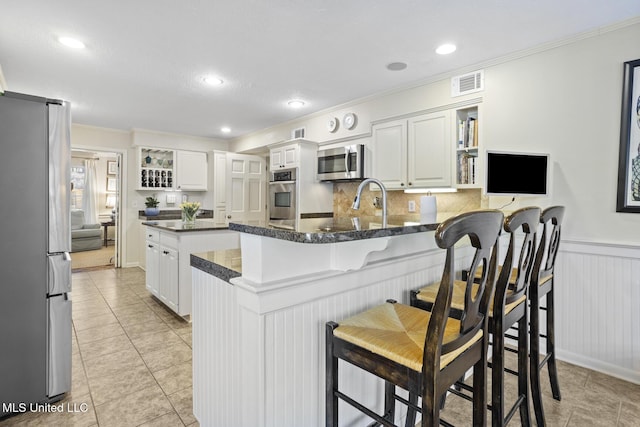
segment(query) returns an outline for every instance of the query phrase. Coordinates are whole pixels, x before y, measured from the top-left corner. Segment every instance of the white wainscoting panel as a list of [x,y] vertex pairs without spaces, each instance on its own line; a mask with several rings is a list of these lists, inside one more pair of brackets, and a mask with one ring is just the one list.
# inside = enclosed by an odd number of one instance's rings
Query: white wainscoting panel
[[556,343],[558,358],[636,383],[640,385],[640,247],[584,242],[562,241],[556,264],[555,294],[556,298]]

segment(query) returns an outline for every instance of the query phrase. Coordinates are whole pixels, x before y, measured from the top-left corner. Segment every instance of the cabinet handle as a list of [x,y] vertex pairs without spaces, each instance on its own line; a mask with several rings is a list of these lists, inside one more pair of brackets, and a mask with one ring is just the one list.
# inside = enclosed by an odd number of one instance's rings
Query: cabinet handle
[[233,216],[229,215],[228,214],[227,219],[231,219],[232,217]]
[[148,245],[149,248],[153,248],[153,245]]
[[399,185],[403,186],[406,184],[402,183]]
[[407,184],[410,186],[412,186],[412,183],[410,182]]
[[165,255],[168,255],[170,253],[167,251],[163,251],[164,256]]

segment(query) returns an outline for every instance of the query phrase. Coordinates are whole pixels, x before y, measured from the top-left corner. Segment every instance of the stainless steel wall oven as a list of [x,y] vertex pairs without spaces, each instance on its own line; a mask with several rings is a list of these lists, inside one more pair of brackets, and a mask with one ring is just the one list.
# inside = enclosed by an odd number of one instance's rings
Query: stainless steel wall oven
[[296,199],[296,169],[290,169],[274,172],[272,172],[269,184],[269,215],[270,219],[269,224],[275,226],[288,227],[293,227],[297,216]]

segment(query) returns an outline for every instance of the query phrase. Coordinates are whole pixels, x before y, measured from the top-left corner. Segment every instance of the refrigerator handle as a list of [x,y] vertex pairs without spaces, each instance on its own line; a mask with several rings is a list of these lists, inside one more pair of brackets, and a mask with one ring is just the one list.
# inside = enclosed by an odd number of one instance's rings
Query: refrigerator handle
[[72,261],[71,257],[69,252],[64,252],[63,255],[64,260],[70,262]]

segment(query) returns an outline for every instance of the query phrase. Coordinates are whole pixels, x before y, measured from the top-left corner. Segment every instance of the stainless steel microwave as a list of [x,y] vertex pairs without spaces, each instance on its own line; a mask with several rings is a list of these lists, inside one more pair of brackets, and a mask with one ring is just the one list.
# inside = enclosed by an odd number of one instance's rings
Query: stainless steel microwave
[[354,144],[332,149],[318,150],[317,159],[317,179],[321,181],[356,180],[364,178],[364,144]]

